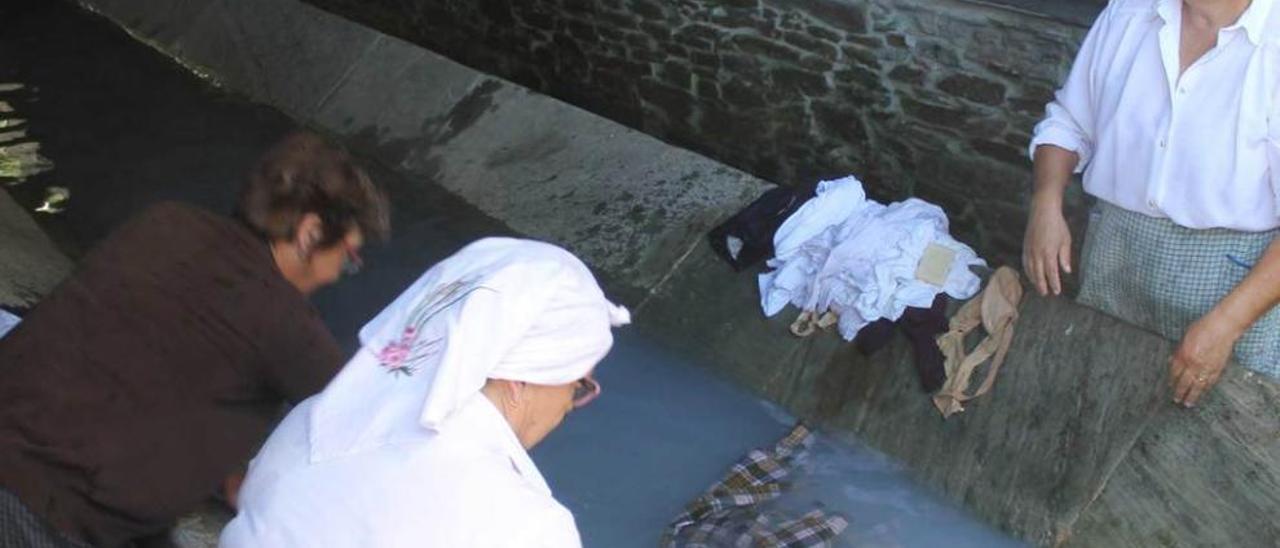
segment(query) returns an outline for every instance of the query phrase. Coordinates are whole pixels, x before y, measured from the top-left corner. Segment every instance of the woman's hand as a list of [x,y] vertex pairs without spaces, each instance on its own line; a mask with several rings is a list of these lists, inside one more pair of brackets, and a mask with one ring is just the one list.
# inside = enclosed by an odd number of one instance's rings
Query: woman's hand
[[238,496],[245,477],[245,472],[237,472],[227,476],[223,482],[223,493],[224,500],[229,507],[234,510],[238,510]]
[[1191,325],[1170,360],[1170,383],[1173,390],[1173,402],[1188,407],[1194,406],[1206,392],[1218,383],[1229,362],[1234,345],[1243,332],[1234,322],[1230,322],[1215,311],[1211,312]]
[[1033,202],[1028,224],[1024,238],[1022,261],[1026,274],[1041,296],[1048,295],[1051,290],[1054,295],[1060,295],[1062,287],[1061,272],[1071,273],[1071,259],[1072,237],[1060,204],[1052,201],[1044,204]]

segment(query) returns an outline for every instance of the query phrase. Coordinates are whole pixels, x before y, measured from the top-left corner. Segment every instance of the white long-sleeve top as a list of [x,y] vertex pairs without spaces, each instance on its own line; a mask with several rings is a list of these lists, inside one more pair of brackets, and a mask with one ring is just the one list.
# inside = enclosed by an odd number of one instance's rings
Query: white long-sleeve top
[[1217,45],[1179,76],[1183,0],[1112,0],[1088,34],[1065,84],[1047,108],[1047,116],[1036,128],[1030,151],[1049,143],[1078,153],[1086,192],[1120,207],[1155,217],[1166,217],[1180,225],[1196,229],[1221,227],[1244,231],[1262,231],[1280,226],[1280,55],[1280,8],[1273,7],[1277,0],[1254,0],[1238,22],[1220,31]]
[[224,548],[353,548],[490,547],[579,548],[581,544],[572,515],[558,502],[503,417],[488,399],[478,393],[450,417],[438,433],[422,429],[421,440],[405,440],[346,457],[310,463],[307,418],[317,398],[307,399],[288,415],[253,461],[239,497],[240,511],[224,530],[219,545]]

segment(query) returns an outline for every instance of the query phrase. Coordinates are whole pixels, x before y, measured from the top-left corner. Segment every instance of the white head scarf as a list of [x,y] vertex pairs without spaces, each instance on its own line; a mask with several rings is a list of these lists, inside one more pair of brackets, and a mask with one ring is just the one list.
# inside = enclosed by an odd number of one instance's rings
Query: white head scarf
[[547,385],[567,384],[586,376],[612,347],[611,328],[631,322],[627,310],[608,301],[587,267],[569,252],[547,243],[505,238],[489,238],[475,242],[430,269],[360,331],[361,349],[319,396],[311,412],[311,461],[316,462],[381,446],[419,439],[442,427],[453,412],[493,378]]

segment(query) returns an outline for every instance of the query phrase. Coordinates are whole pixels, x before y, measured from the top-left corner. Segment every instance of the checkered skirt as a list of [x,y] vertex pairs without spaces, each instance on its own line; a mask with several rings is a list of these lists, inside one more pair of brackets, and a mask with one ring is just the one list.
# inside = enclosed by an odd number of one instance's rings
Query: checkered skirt
[[[1079,302],[1151,330],[1171,340],[1179,340],[1190,325],[1204,315],[1241,282],[1280,231],[1252,233],[1221,229],[1198,230],[1180,226],[1167,219],[1150,217],[1100,201],[1092,214],[1081,261],[1083,272]],[[1236,361],[1245,367],[1280,380],[1280,306],[1266,313],[1237,343],[1234,350]]]
[[7,490],[0,488],[0,548],[92,548],[87,544],[72,540],[64,536],[27,508],[17,496]]

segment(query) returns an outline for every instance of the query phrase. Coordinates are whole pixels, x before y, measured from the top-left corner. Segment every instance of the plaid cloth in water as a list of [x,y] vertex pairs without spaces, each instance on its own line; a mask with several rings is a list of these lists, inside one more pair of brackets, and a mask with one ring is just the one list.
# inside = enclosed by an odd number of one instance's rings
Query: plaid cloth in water
[[746,548],[809,548],[824,547],[846,529],[848,522],[842,517],[825,515],[822,511],[815,510],[798,519],[775,523],[759,511],[758,505],[778,497],[782,492],[782,479],[786,477],[792,461],[806,450],[813,434],[803,425],[799,425],[771,450],[753,450],[741,461],[732,467],[730,473],[687,507],[685,511],[673,521],[664,537],[662,545],[669,548],[719,548],[723,547]]
[[[1167,219],[1149,217],[1100,201],[1091,219],[1081,262],[1083,273],[1079,302],[1153,331],[1171,340],[1180,340],[1189,326],[1205,314],[1241,282],[1280,231],[1249,233],[1223,229],[1196,230],[1180,226]],[[1236,362],[1248,368],[1280,380],[1280,307],[1265,314],[1237,343],[1234,350]]]
[[64,536],[27,508],[17,496],[7,490],[0,488],[0,548],[92,548],[87,544],[72,540]]

